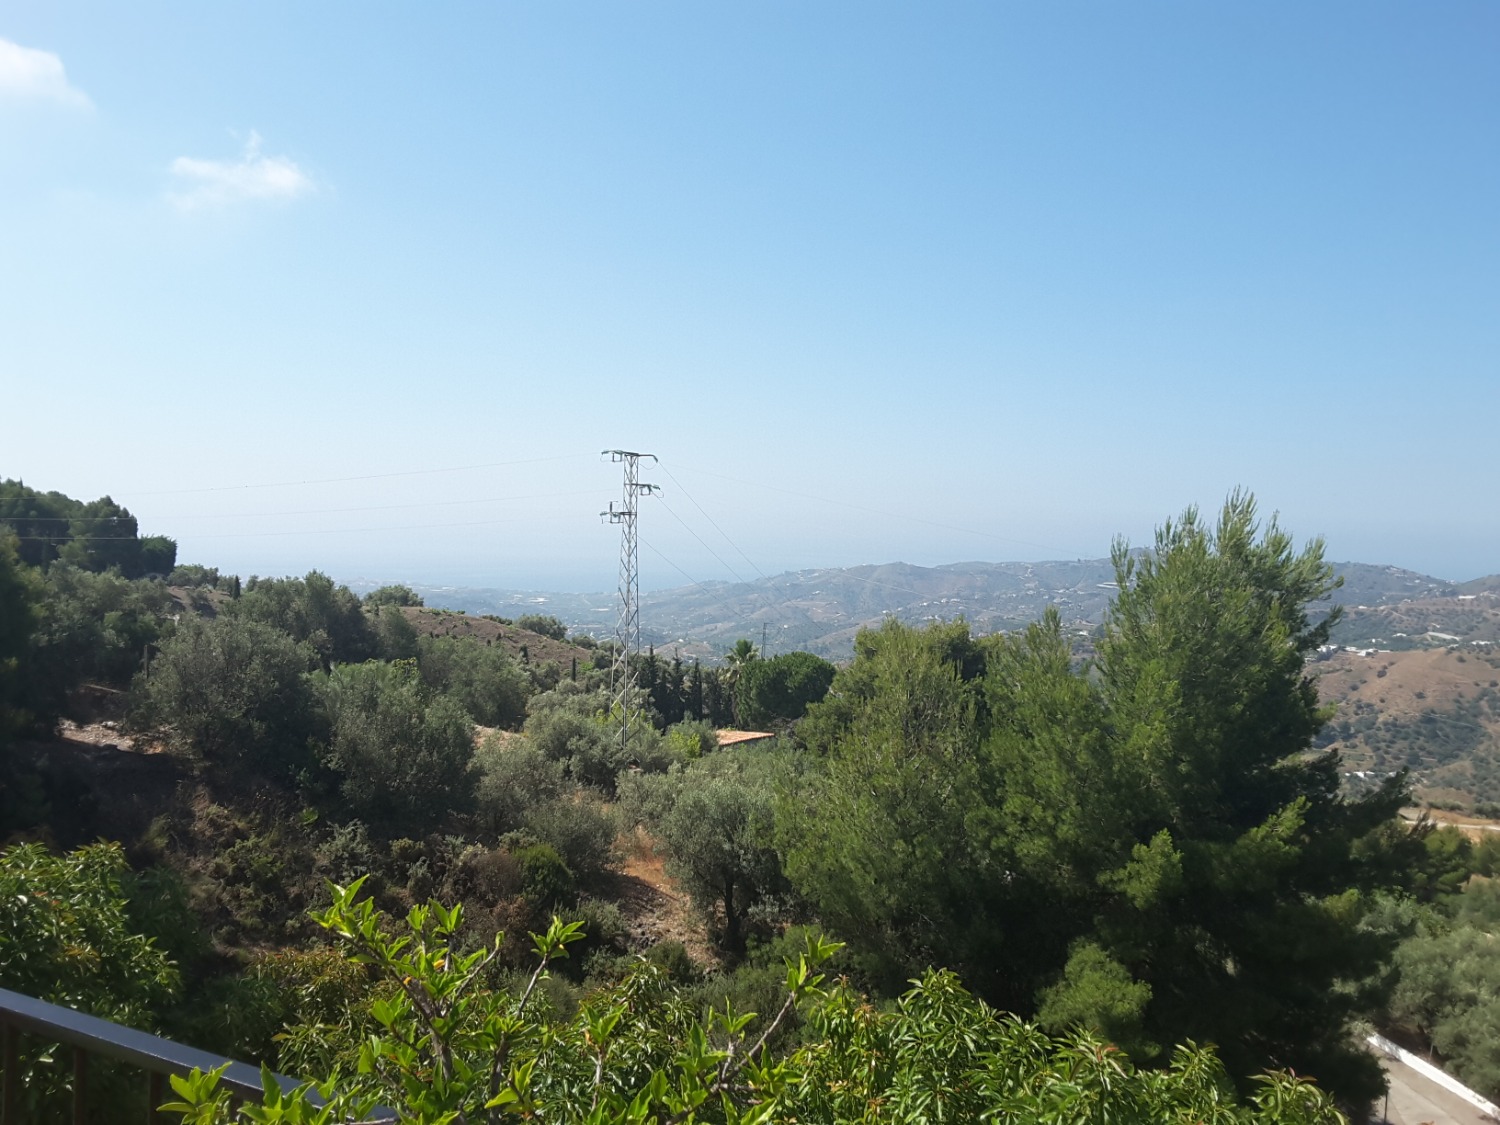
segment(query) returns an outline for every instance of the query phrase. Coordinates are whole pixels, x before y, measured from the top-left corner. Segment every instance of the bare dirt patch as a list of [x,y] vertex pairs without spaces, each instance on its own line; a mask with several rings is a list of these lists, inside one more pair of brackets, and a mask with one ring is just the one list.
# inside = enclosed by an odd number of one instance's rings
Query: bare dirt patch
[[1453,811],[1413,807],[1402,809],[1400,814],[1403,819],[1409,822],[1415,822],[1425,813],[1431,821],[1441,826],[1449,826],[1457,828],[1465,835],[1476,842],[1485,838],[1488,833],[1500,831],[1500,821]]
[[616,844],[624,858],[607,895],[616,902],[627,920],[632,943],[642,949],[663,941],[679,941],[694,961],[704,969],[718,968],[719,958],[709,940],[704,921],[694,909],[689,898],[669,875],[649,833],[640,826],[622,836]]

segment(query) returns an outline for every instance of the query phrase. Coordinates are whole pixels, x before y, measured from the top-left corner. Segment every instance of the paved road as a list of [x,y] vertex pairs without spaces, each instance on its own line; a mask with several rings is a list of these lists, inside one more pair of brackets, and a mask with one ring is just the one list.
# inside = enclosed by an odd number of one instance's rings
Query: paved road
[[1381,1055],[1381,1061],[1391,1084],[1388,1103],[1377,1103],[1376,1112],[1371,1120],[1373,1125],[1491,1125],[1496,1120],[1397,1060]]

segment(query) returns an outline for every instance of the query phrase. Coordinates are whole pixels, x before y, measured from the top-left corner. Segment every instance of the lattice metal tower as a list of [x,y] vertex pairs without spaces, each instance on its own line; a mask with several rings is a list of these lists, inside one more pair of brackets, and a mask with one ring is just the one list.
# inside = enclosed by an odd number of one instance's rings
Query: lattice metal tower
[[621,608],[616,634],[617,648],[611,671],[611,689],[614,701],[622,712],[621,745],[627,747],[634,706],[635,670],[631,659],[640,649],[638,546],[637,533],[638,497],[660,491],[657,485],[639,482],[639,463],[644,457],[656,462],[655,455],[616,449],[603,451],[602,455],[623,466],[623,498],[618,506],[613,501],[601,517],[621,526],[619,585]]

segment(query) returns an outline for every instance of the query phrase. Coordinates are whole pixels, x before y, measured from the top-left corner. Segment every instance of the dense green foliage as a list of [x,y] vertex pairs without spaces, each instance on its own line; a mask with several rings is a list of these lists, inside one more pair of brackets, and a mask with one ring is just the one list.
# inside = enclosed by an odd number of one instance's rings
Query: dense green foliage
[[238,617],[266,624],[311,647],[326,669],[335,663],[359,662],[377,655],[376,638],[359,600],[347,587],[337,585],[319,571],[312,571],[304,578],[265,579],[253,577],[245,583],[241,597],[231,603],[232,613]]
[[1500,938],[1500,884],[1488,878],[1473,880],[1462,893],[1448,893],[1429,905],[1397,896],[1384,900],[1365,925],[1401,939],[1389,968],[1382,970],[1392,991],[1383,1019],[1394,1034],[1439,1055],[1462,1081],[1492,1099],[1500,1097],[1500,961],[1495,954],[1495,944]]
[[[356,886],[334,889],[334,903],[317,918],[390,985],[368,1004],[377,1029],[329,1058],[354,1057],[321,1086],[332,1107],[320,1116],[302,1090],[289,1096],[269,1084],[264,1106],[235,1109],[210,1073],[172,1082],[181,1099],[169,1107],[195,1123],[266,1119],[296,1122],[362,1119],[378,1104],[398,1107],[402,1120],[418,1123],[497,1121],[506,1117],[603,1125],[709,1122],[738,1125],[791,1121],[826,1123],[947,1121],[1151,1123],[1204,1121],[1310,1125],[1343,1121],[1317,1087],[1285,1074],[1264,1075],[1249,1105],[1237,1105],[1230,1083],[1211,1051],[1183,1047],[1163,1071],[1138,1071],[1118,1052],[1085,1034],[1055,1041],[1032,1026],[999,1016],[964,991],[950,973],[927,973],[890,1012],[878,1012],[843,985],[828,986],[818,968],[835,949],[815,939],[787,963],[781,1008],[758,1035],[749,1030],[751,1016],[726,1006],[701,1019],[655,968],[641,964],[620,983],[591,994],[570,1018],[550,1020],[537,1011],[538,983],[581,934],[561,921],[533,939],[539,964],[518,995],[487,990],[478,983],[502,942],[463,953],[452,946],[463,912],[434,903],[411,910],[401,936],[391,934]],[[782,1054],[767,1049],[778,1027],[799,1009],[807,1024],[802,1045]],[[335,1039],[352,1031],[347,1025],[320,1029]]]
[[[1115,553],[1121,595],[1084,664],[1053,617],[1012,636],[974,638],[961,622],[863,632],[844,670],[799,652],[765,660],[746,640],[717,671],[646,653],[635,661],[642,717],[628,732],[599,669],[510,659],[500,641],[418,635],[432,624],[401,586],[360,599],[320,574],[245,583],[200,566],[174,569],[178,592],[103,564],[105,546],[60,542],[43,569],[0,544],[0,735],[44,730],[54,718],[134,679],[132,723],[174,755],[69,750],[74,776],[4,773],[4,824],[46,835],[74,813],[63,842],[90,839],[114,778],[152,779],[127,839],[132,857],[169,865],[122,881],[129,933],[150,935],[181,967],[182,988],[149,1004],[151,1020],[187,1041],[337,1080],[348,1094],[432,1110],[399,1076],[431,1075],[433,1042],[482,1057],[492,1017],[511,1027],[510,1063],[533,1061],[533,1107],[629,1121],[638,1094],[657,1117],[831,1121],[969,1118],[1163,1120],[1219,1104],[1219,1120],[1281,1120],[1242,1103],[1267,1067],[1313,1074],[1352,1108],[1373,1092],[1375,1076],[1348,1036],[1354,1017],[1379,1017],[1385,996],[1398,1030],[1434,1046],[1471,1083],[1491,1082],[1494,983],[1483,955],[1495,927],[1469,875],[1494,871],[1500,846],[1475,848],[1455,832],[1393,821],[1399,786],[1353,800],[1338,793],[1336,760],[1315,750],[1323,721],[1303,665],[1336,616],[1311,621],[1331,578],[1316,545],[1301,552],[1237,497],[1214,528],[1190,516],[1163,529],[1151,554]],[[400,917],[430,897],[465,907],[415,917],[432,957],[412,981],[469,998],[468,1014],[434,1031],[415,991],[389,972],[352,899],[321,919],[388,971],[379,981],[307,940],[324,879],[360,885],[379,918]],[[701,940],[650,947],[621,890],[620,860],[654,848],[704,920],[722,971],[705,975]],[[781,954],[806,939],[805,923],[848,940],[840,967],[854,981],[786,1008]],[[525,932],[554,912],[588,927],[517,1015],[525,949],[493,950],[496,931]],[[786,731],[772,744],[719,749],[714,727],[732,721]],[[1280,1078],[1264,1090],[1330,1121],[1322,1096]],[[701,1105],[691,1101],[739,1062],[763,1032],[765,1048]],[[727,999],[763,1014],[747,1023],[702,1014]],[[475,723],[504,729],[475,747]],[[441,1097],[479,1097],[460,1082]],[[998,1017],[987,1003],[1038,1023]]]
[[[181,983],[176,969],[154,944],[132,928],[124,887],[129,870],[119,845],[99,844],[58,857],[36,843],[0,850],[0,986],[132,1026],[152,1030],[160,1012],[177,996]],[[50,1045],[28,1042],[20,1058],[24,1110],[31,1120],[41,1120],[60,1113],[72,1079],[68,1053]],[[114,1076],[106,1071],[102,1076],[112,1086]]]
[[96,573],[57,561],[47,571],[31,663],[38,699],[46,699],[55,713],[65,709],[67,690],[82,681],[119,685],[129,684],[132,674],[143,665],[149,646],[156,643],[166,628],[164,617],[170,602],[162,583],[128,580],[115,571]]
[[446,696],[433,696],[412,664],[371,662],[338,666],[320,681],[320,694],[330,730],[327,761],[341,777],[341,792],[349,810],[376,831],[388,836],[419,834],[452,813],[465,811],[472,805],[475,787],[472,723],[458,701]]
[[633,723],[627,738],[622,737],[622,716],[615,711],[611,695],[601,687],[564,682],[556,689],[533,697],[527,705],[526,736],[550,758],[564,763],[569,776],[576,781],[612,794],[617,776],[632,766],[650,771],[664,770],[671,761],[671,751],[650,721]]
[[722,917],[722,942],[729,952],[741,955],[745,949],[747,922],[756,908],[786,888],[774,846],[774,795],[768,763],[759,756],[717,755],[694,762],[675,779],[678,783],[652,821],[662,841],[671,871],[717,928]]
[[165,642],[140,686],[140,707],[135,721],[165,725],[179,749],[225,765],[242,765],[274,774],[305,762],[314,720],[312,687],[305,676],[317,660],[311,647],[260,621],[235,617],[209,619],[185,618],[172,638]]
[[833,681],[836,670],[832,664],[810,653],[793,652],[766,659],[747,662],[738,680],[737,693],[740,720],[746,727],[755,728],[786,724],[802,718],[810,705],[822,701]]
[[91,502],[77,501],[58,492],[42,493],[17,481],[0,479],[0,525],[8,525],[18,538],[21,558],[30,565],[43,568],[59,559],[79,568],[97,572],[114,569],[128,579],[149,574],[164,575],[175,568],[176,542],[163,536],[139,537],[136,518],[107,496]]
[[516,627],[559,641],[565,640],[567,634],[567,626],[555,616],[536,614],[524,614],[515,619]]
[[22,664],[28,654],[36,627],[36,595],[31,573],[19,563],[14,538],[0,535],[0,756],[11,739],[32,722],[24,682],[25,669]]
[[416,655],[422,679],[433,689],[456,699],[475,722],[486,726],[515,729],[525,720],[527,697],[532,693],[532,684],[520,667],[498,646],[486,646],[473,637],[424,637],[418,642]]
[[387,585],[379,588],[365,595],[363,601],[366,606],[377,607],[389,606],[396,607],[420,607],[424,605],[423,598],[406,585]]
[[1332,617],[1311,625],[1307,609],[1333,586],[1317,542],[1298,554],[1275,523],[1260,533],[1249,498],[1234,497],[1213,528],[1192,513],[1160,530],[1153,551],[1141,557],[1116,547],[1119,590],[1091,668],[1075,668],[1055,614],[1018,635],[974,641],[960,624],[916,632],[896,624],[860,637],[856,659],[801,730],[823,759],[782,802],[782,830],[791,880],[879,979],[894,980],[932,962],[955,967],[985,995],[1013,1011],[1037,1012],[1057,1030],[1073,1023],[1099,1028],[1146,1059],[1185,1039],[1218,1043],[1231,1072],[1242,1077],[1270,1064],[1315,1074],[1353,1102],[1372,1097],[1381,1082],[1374,1062],[1351,1045],[1350,1024],[1372,999],[1340,984],[1363,980],[1388,952],[1388,945],[1359,925],[1381,870],[1360,858],[1356,844],[1394,814],[1403,794],[1393,785],[1359,801],[1340,798],[1336,759],[1309,751],[1323,718],[1303,660],[1326,636]]
[[58,857],[39,844],[24,844],[0,851],[0,986],[135,1026],[148,1025],[154,1012],[175,995],[179,982],[173,966],[151,942],[131,929],[123,883],[129,871],[122,849],[116,844],[98,844]]

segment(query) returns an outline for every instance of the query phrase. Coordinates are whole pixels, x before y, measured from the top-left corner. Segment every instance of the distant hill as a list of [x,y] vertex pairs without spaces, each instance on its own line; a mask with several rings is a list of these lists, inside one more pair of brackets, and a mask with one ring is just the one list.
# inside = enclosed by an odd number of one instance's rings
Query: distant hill
[[[642,635],[646,643],[714,662],[740,637],[766,641],[770,653],[803,649],[837,661],[849,658],[856,632],[890,615],[911,624],[963,616],[980,633],[1019,628],[1039,618],[1049,605],[1057,608],[1070,632],[1087,637],[1099,626],[1116,587],[1109,559],[1024,563],[961,562],[932,568],[900,563],[797,571],[746,583],[710,582],[642,595]],[[1358,647],[1420,648],[1475,637],[1500,639],[1500,600],[1441,579],[1398,568],[1350,562],[1335,564],[1345,583],[1329,601],[1346,607],[1335,640]],[[533,611],[557,616],[573,629],[602,637],[612,634],[619,605],[613,593],[580,594],[453,587],[419,586],[427,605],[509,616]],[[354,589],[373,588],[377,583],[349,583]]]
[[1408,651],[1472,642],[1500,642],[1500,575],[1457,584],[1397,568],[1343,562],[1336,567],[1346,583],[1332,599],[1345,607],[1343,617],[1336,627],[1332,639],[1343,646]]
[[595,655],[593,650],[545,636],[490,617],[469,615],[465,612],[439,608],[413,607],[383,607],[381,612],[400,612],[411,622],[419,635],[439,637],[471,637],[486,645],[500,645],[511,656],[524,662],[556,664],[562,672],[567,673],[575,659],[581,668],[591,666]]
[[1412,651],[1369,650],[1325,652],[1313,666],[1322,698],[1338,708],[1325,733],[1324,744],[1341,750],[1347,771],[1378,775],[1409,768],[1419,799],[1468,807],[1500,805],[1500,646],[1469,643]]
[[[1344,608],[1330,645],[1313,666],[1324,699],[1338,707],[1324,743],[1340,749],[1355,787],[1399,768],[1410,768],[1419,798],[1472,808],[1500,802],[1500,575],[1459,583],[1394,567],[1348,562],[1335,564],[1344,584],[1328,600]],[[804,649],[837,661],[849,659],[855,633],[890,616],[912,624],[963,616],[981,634],[1023,627],[1054,605],[1080,648],[1086,649],[1115,593],[1113,569],[1108,559],[1029,563],[964,562],[930,568],[900,563],[791,572],[751,583],[706,583],[643,595],[642,638],[658,648],[715,663],[740,636],[760,642],[763,627],[770,653]],[[555,615],[571,628],[603,638],[612,632],[618,610],[614,593],[574,594],[417,586],[429,605],[512,617],[531,612]],[[437,616],[431,626],[460,628],[461,617]]]

